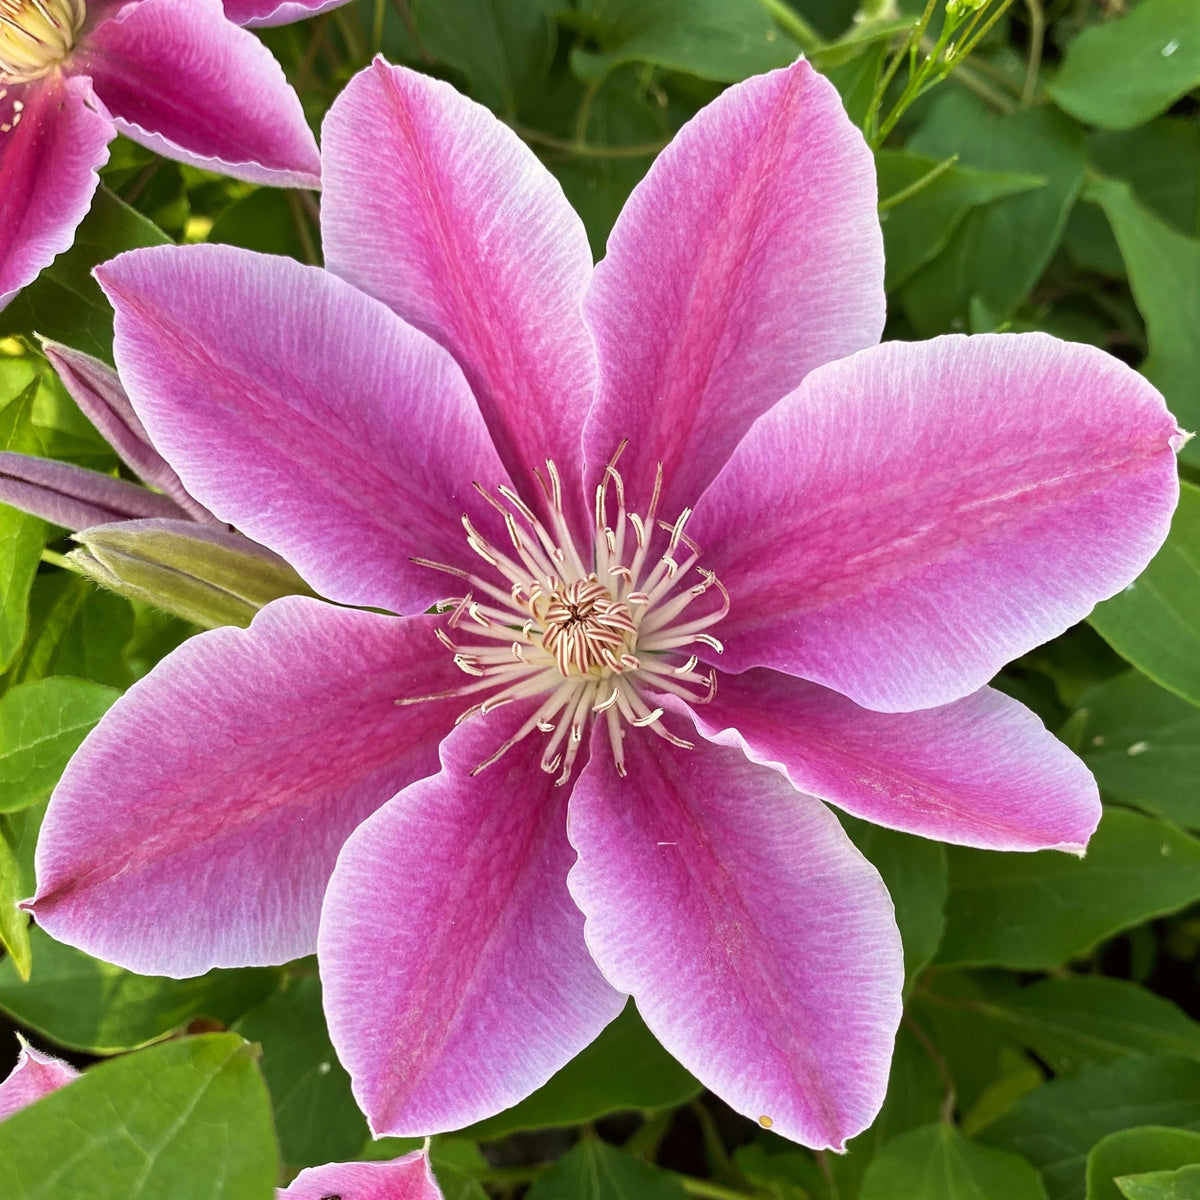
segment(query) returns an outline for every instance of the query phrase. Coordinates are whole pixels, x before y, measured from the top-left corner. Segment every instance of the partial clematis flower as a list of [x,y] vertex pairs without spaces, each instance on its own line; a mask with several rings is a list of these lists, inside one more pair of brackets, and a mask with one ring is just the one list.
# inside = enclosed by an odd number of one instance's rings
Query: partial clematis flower
[[232,22],[256,20],[264,24],[300,18],[330,5],[316,0],[265,3],[231,0],[223,10],[221,0],[0,0],[0,308],[73,242],[74,232],[89,208],[112,140],[119,132],[165,156],[255,183],[304,188],[319,188],[320,155],[298,99],[273,56],[258,39]]
[[378,61],[349,84],[324,124],[324,270],[224,246],[152,248],[123,255],[96,272],[116,310],[116,360],[150,439],[202,505],[283,556],[329,601],[291,596],[264,607],[248,630],[218,629],[187,641],[114,705],[68,766],[43,825],[32,911],[52,936],[137,971],[186,977],[219,966],[282,962],[318,948],[330,1032],[375,1134],[418,1135],[459,1128],[518,1102],[586,1046],[633,996],[649,1028],[692,1073],[741,1113],[807,1146],[842,1148],[879,1110],[901,1007],[902,949],[886,888],[826,805],[917,835],[999,850],[1084,849],[1101,811],[1089,771],[1022,706],[985,685],[1005,662],[1063,631],[1139,574],[1164,539],[1177,496],[1176,424],[1148,382],[1099,350],[1034,333],[878,345],[886,302],[873,159],[830,84],[803,62],[730,88],[681,130],[630,197],[598,267],[557,183],[509,129],[444,83]]
[[[329,1200],[333,1195],[339,1200],[442,1200],[442,1193],[433,1177],[427,1156],[421,1150],[391,1161],[330,1164],[303,1170],[288,1187],[276,1190],[277,1200]],[[78,1078],[80,1073],[67,1063],[38,1051],[22,1039],[18,1061],[10,1075],[0,1082],[0,1122]]]
[[314,16],[345,4],[349,0],[223,0],[225,15],[237,24],[252,27],[263,27],[287,24]]

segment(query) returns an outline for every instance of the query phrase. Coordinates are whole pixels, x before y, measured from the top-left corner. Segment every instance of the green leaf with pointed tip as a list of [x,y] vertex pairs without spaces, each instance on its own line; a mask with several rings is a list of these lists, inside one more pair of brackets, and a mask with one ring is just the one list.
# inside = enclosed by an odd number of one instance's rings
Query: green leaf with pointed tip
[[1087,690],[1079,700],[1076,750],[1092,770],[1106,799],[1137,807],[1200,830],[1200,709],[1132,670]]
[[129,249],[168,243],[170,239],[155,225],[101,185],[89,213],[77,229],[72,247],[63,253],[0,314],[0,336],[16,333],[38,334],[112,362],[113,313],[91,273],[94,267]]
[[0,1123],[0,1194],[7,1200],[221,1200],[273,1200],[277,1163],[267,1091],[255,1064],[255,1049],[235,1035],[223,1034],[177,1040],[94,1067],[78,1079]]
[[[1200,430],[1200,239],[1182,234],[1139,203],[1128,184],[1100,179],[1088,185],[1087,198],[1102,206],[1121,250],[1135,302],[1146,323],[1149,352],[1141,370],[1162,391],[1181,426],[1188,431]],[[1200,446],[1195,438],[1181,449],[1182,460],[1200,466]]]
[[1117,1177],[1173,1169],[1200,1162],[1200,1133],[1161,1126],[1143,1126],[1119,1131],[1100,1140],[1089,1153],[1086,1171],[1086,1200],[1122,1200],[1121,1192],[1115,1181]]
[[1144,123],[1200,84],[1200,6],[1193,0],[1143,0],[1120,20],[1093,25],[1069,43],[1063,65],[1048,88],[1055,102],[1080,120],[1106,129],[1127,129]]
[[120,693],[115,689],[83,679],[52,677],[19,684],[0,697],[0,811],[13,811],[35,803],[49,795],[74,751]]
[[[44,545],[45,525],[43,521],[4,504],[0,504],[0,672],[7,668],[17,653],[26,632],[29,594]],[[32,452],[38,448],[31,424],[33,408],[40,384],[36,378],[0,410],[0,451]]]
[[1092,975],[1045,980],[978,1005],[977,1009],[996,1021],[1019,1043],[1035,1053],[1059,1075],[1073,1072],[1089,1061],[1101,1062],[1132,1054],[1183,1054],[1200,1059],[1200,1025],[1172,1002],[1133,982],[1102,976]]
[[1164,1171],[1119,1177],[1115,1181],[1122,1196],[1129,1200],[1200,1200],[1200,1164],[1186,1166],[1174,1171]]
[[912,1131],[888,1143],[874,1160],[864,1178],[858,1200],[1045,1200],[1046,1192],[1035,1168],[1018,1155],[970,1142],[952,1125],[941,1122]]
[[619,1110],[646,1110],[681,1105],[699,1094],[702,1086],[663,1048],[645,1026],[631,1000],[622,1013],[587,1047],[545,1085],[519,1104],[464,1131],[472,1138],[490,1140],[518,1130],[579,1124]]
[[560,1159],[529,1189],[526,1200],[685,1200],[686,1193],[677,1178],[667,1172],[637,1159],[593,1138],[586,1138]]
[[12,820],[0,813],[0,944],[7,953],[17,976],[23,981],[29,979],[32,963],[28,917],[16,906],[25,895],[21,883],[21,872],[17,852],[18,835]]
[[1018,1100],[1009,1110],[979,1133],[981,1141],[1023,1155],[1041,1170],[1051,1200],[1085,1200],[1085,1167],[1090,1148],[1106,1135],[1131,1126],[1155,1124],[1200,1129],[1200,1062],[1175,1056],[1127,1057],[1110,1063],[1085,1067],[1076,1076],[1050,1082]]
[[576,21],[601,47],[599,53],[577,49],[571,55],[572,68],[582,80],[597,80],[624,63],[643,63],[720,82],[735,82],[764,71],[787,65],[797,57],[801,48],[778,28],[759,0],[580,0]]
[[1115,650],[1154,681],[1200,706],[1200,566],[1200,489],[1184,481],[1168,539],[1140,577],[1124,591],[1096,606],[1088,621]]
[[1016,854],[949,847],[950,890],[946,908],[946,929],[937,960],[947,964],[998,965],[1020,970],[1048,969],[1083,954],[1105,938],[1148,919],[1174,911],[1200,899],[1200,841],[1148,816],[1118,809],[1107,811],[1082,860],[1057,851]]
[[272,967],[213,971],[202,977],[179,980],[137,975],[91,957],[74,948],[57,943],[35,926],[30,933],[35,962],[28,982],[23,982],[10,960],[0,961],[0,1011],[21,1025],[66,1048],[96,1054],[111,1054],[134,1049],[180,1030],[201,1015],[228,1024],[279,986],[280,973]]

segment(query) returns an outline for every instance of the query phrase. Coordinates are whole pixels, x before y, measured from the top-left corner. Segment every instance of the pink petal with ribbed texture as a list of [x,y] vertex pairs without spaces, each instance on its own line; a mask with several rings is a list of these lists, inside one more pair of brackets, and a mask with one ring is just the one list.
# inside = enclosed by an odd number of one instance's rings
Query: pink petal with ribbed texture
[[507,469],[530,500],[542,496],[531,472],[551,456],[570,478],[577,478],[582,425],[594,388],[594,354],[579,307],[592,270],[585,230],[551,175],[509,128],[444,82],[378,61],[351,81],[331,109],[323,127],[324,188],[322,230],[327,265],[447,347],[464,368]]
[[329,1029],[340,1060],[351,1073],[355,1095],[376,1134],[419,1135],[454,1130],[507,1108],[547,1081],[618,1015],[626,999],[606,984],[584,947],[582,916],[567,893],[566,875],[574,860],[564,827],[568,792],[538,767],[543,739],[535,733],[473,779],[470,770],[493,753],[528,713],[505,708],[463,724],[442,747],[443,772],[411,786],[364,823],[344,847],[329,887],[322,916],[319,955]]
[[115,371],[99,359],[55,342],[43,341],[43,351],[77,405],[127,465],[145,482],[159,489],[197,521],[212,523],[216,520],[205,508],[190,497],[175,472],[155,449],[134,410]]
[[733,672],[763,664],[831,686],[865,707],[892,712],[945,704],[979,689],[1004,663],[1062,632],[1137,576],[1163,541],[1177,499],[1176,426],[1157,391],[1130,368],[1093,347],[1034,334],[949,336],[922,343],[889,343],[819,369],[753,427],[699,503],[688,531],[732,595],[732,611],[715,632],[726,645],[721,666]]
[[334,1195],[343,1200],[442,1200],[442,1193],[433,1178],[426,1155],[418,1151],[393,1161],[328,1164],[303,1170],[289,1186],[276,1192],[279,1200],[330,1200]]
[[0,1121],[69,1083],[79,1075],[78,1070],[66,1063],[35,1049],[18,1036],[21,1046],[16,1066],[6,1079],[0,1082]]
[[68,463],[15,452],[0,451],[0,501],[73,531],[111,522],[139,518],[185,519],[188,515],[170,499],[136,484]]
[[225,15],[237,24],[252,27],[272,26],[286,24],[306,19],[344,4],[348,0],[224,0]]
[[691,751],[676,749],[647,731],[631,730],[624,741],[628,778],[619,778],[608,751],[598,743],[570,801],[569,834],[580,860],[569,876],[570,892],[585,913],[587,947],[614,987],[632,993],[642,1016],[665,1047],[692,1073],[738,1111],[809,1147],[838,1147],[870,1123],[883,1100],[894,1035],[901,1014],[902,952],[891,901],[876,871],[851,844],[830,810],[739,752],[702,741]]
[[312,188],[320,187],[320,156],[298,98],[269,50],[252,34],[237,27],[225,17],[220,0],[145,0],[115,9],[88,32],[67,64],[73,73],[91,77],[98,98],[122,134],[168,157],[258,184]]
[[593,476],[625,437],[631,440],[620,467],[636,501],[643,503],[659,460],[665,468],[664,512],[673,520],[682,507],[694,504],[755,418],[798,385],[810,369],[878,342],[884,321],[883,258],[873,157],[830,83],[803,61],[728,89],[682,129],[634,191],[616,224],[584,305],[597,342],[602,386],[585,434],[587,460]]
[[411,561],[413,555],[457,564],[471,559],[459,515],[478,501],[470,482],[493,484],[507,480],[462,373],[445,351],[372,299],[327,272],[286,259],[215,245],[131,251],[96,270],[116,310],[115,356],[128,394],[151,437],[193,496],[218,516],[288,559],[318,592],[345,603],[421,612],[454,590],[454,581]]
[[86,80],[64,80],[50,76],[32,85],[9,85],[0,100],[0,309],[73,241],[75,230],[88,210],[98,183],[98,170],[108,159],[108,144],[116,134],[111,122],[90,106],[91,89]]
[[1026,707],[989,687],[945,706],[908,713],[879,713],[859,707],[835,691],[773,671],[755,669],[736,676],[721,673],[714,701],[692,711],[702,735],[720,744],[741,748],[755,761],[780,769],[795,787],[876,824],[943,841],[995,850],[1032,850],[1052,848],[1081,853],[1101,817],[1100,795],[1090,771]]
[[52,937],[140,973],[179,977],[203,973],[212,967],[279,963],[314,951],[321,899],[339,849],[357,824],[407,784],[437,769],[436,747],[464,703],[452,699],[400,707],[395,700],[445,691],[462,678],[434,637],[435,617],[399,618],[339,609],[309,598],[287,597],[265,607],[247,630],[225,627],[190,638],[117,702],[70,762],[52,798],[36,852],[38,888],[31,910]]

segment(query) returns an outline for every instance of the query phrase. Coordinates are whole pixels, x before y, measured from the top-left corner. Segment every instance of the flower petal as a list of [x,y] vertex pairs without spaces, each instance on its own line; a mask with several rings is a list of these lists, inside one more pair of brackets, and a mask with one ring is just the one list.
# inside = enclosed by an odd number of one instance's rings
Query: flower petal
[[577,469],[582,425],[594,388],[594,354],[579,308],[592,268],[585,230],[551,175],[509,128],[444,82],[378,60],[352,80],[332,107],[323,127],[324,160],[322,226],[327,265],[436,339],[455,355],[474,391],[505,466],[531,503],[540,503],[541,493],[532,473],[548,456],[573,475]]
[[865,707],[893,712],[942,705],[978,690],[1004,663],[1062,632],[1137,576],[1163,541],[1178,494],[1175,424],[1155,389],[1126,365],[1094,348],[1033,334],[949,336],[923,343],[882,345],[820,369],[754,426],[699,503],[688,530],[732,595],[732,610],[716,632],[726,646],[722,665],[733,672],[763,664],[833,687]]
[[570,801],[569,834],[580,860],[569,876],[570,892],[585,913],[587,946],[613,986],[632,993],[648,1026],[679,1061],[734,1108],[783,1136],[813,1147],[843,1148],[845,1140],[869,1125],[884,1098],[892,1045],[901,1011],[902,950],[890,899],[875,869],[857,852],[828,808],[736,751],[702,741],[691,751],[677,749],[647,732],[633,731],[625,739],[626,779],[619,778],[609,754],[596,750]]
[[773,671],[755,669],[736,676],[721,674],[713,702],[692,711],[700,732],[715,743],[742,748],[752,760],[781,770],[795,787],[876,824],[933,839],[994,850],[1059,849],[1081,853],[1102,815],[1099,794],[1090,771],[1020,703],[989,687],[942,707],[903,713],[880,713],[859,707],[835,691]]
[[71,71],[91,77],[100,100],[121,133],[165,156],[255,183],[306,188],[320,187],[320,157],[299,100],[270,51],[253,35],[226,19],[219,0],[143,0],[115,9],[90,31],[70,60]]
[[365,1162],[328,1164],[303,1170],[288,1187],[277,1192],[278,1200],[328,1200],[334,1195],[345,1200],[442,1200],[443,1196],[432,1175],[426,1154],[416,1151],[404,1157],[386,1162]]
[[223,245],[155,248],[121,255],[95,272],[116,308],[115,353],[125,387],[154,443],[200,502],[250,537],[279,552],[321,593],[345,603],[421,612],[449,591],[442,576],[411,561],[414,555],[454,563],[470,556],[459,519],[473,479],[494,483],[506,479],[465,381],[448,354],[378,303],[324,270]]
[[321,896],[341,845],[360,821],[409,782],[437,769],[436,746],[464,704],[453,699],[399,707],[396,699],[443,692],[462,679],[433,636],[434,617],[399,618],[339,609],[309,598],[287,597],[264,608],[248,630],[224,627],[186,641],[115,704],[70,762],[49,806],[36,853],[38,888],[31,910],[52,937],[137,972],[183,978],[215,967],[279,963],[314,951]]
[[0,160],[0,310],[53,259],[72,245],[75,230],[89,209],[98,183],[98,169],[108,160],[108,144],[116,134],[111,122],[90,107],[90,87],[85,80],[63,80],[51,77],[32,85],[0,87]]
[[344,4],[348,0],[223,0],[225,15],[237,24],[250,27],[261,27],[287,24],[306,19]]
[[79,1072],[67,1063],[34,1049],[18,1035],[20,1049],[16,1065],[7,1078],[0,1082],[0,1121],[65,1085],[78,1077]]
[[565,878],[574,858],[565,833],[566,792],[538,767],[542,739],[528,738],[474,779],[469,772],[496,750],[527,713],[506,708],[463,724],[442,747],[443,772],[409,787],[360,826],[338,859],[322,915],[319,954],[329,1029],[340,1060],[351,1073],[355,1095],[375,1134],[420,1135],[453,1130],[509,1107],[543,1084],[618,1015],[626,999],[606,984],[584,947],[582,917],[568,895]]
[[176,474],[156,450],[132,407],[116,372],[104,362],[72,348],[50,341],[43,341],[43,351],[77,405],[127,465],[145,482],[159,489],[197,521],[214,524],[216,518],[190,497]]
[[616,225],[585,302],[585,314],[597,341],[601,378],[598,400],[586,425],[586,458],[592,471],[607,461],[623,437],[631,439],[620,468],[634,496],[644,498],[659,460],[664,464],[664,514],[673,519],[684,506],[694,504],[755,418],[797,386],[811,369],[878,342],[884,323],[883,257],[873,157],[830,83],[803,61],[728,89],[682,129],[634,191]]

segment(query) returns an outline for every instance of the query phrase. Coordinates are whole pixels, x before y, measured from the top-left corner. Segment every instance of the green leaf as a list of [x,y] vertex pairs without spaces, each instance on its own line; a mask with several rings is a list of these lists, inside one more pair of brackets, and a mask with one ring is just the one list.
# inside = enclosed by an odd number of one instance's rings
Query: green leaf
[[[26,631],[29,593],[43,549],[45,529],[44,521],[0,503],[0,672],[8,667],[19,648]],[[0,412],[0,451],[31,452],[37,448],[31,425],[32,412],[39,385],[35,378],[15,399],[8,402]]]
[[1124,18],[1092,26],[1069,43],[1063,65],[1048,89],[1056,103],[1082,121],[1108,129],[1125,129],[1145,123],[1200,83],[1200,7],[1192,0],[1143,0]]
[[938,961],[949,964],[1001,965],[1020,970],[1048,969],[1085,953],[1103,939],[1150,918],[1172,912],[1200,898],[1200,841],[1150,817],[1119,809],[1107,811],[1082,860],[1057,851],[1015,854],[949,847],[950,889],[946,910],[947,923]]
[[1088,1157],[1086,1172],[1087,1189],[1086,1200],[1122,1200],[1122,1194],[1115,1181],[1116,1177],[1172,1169],[1200,1162],[1200,1133],[1160,1126],[1145,1126],[1118,1131],[1104,1138],[1093,1147]]
[[321,1003],[321,985],[316,975],[289,976],[282,987],[240,1018],[234,1029],[249,1041],[260,1043],[263,1051],[262,1068],[272,1099],[283,1161],[293,1168],[354,1159],[369,1133],[351,1093],[349,1077],[338,1061],[328,1034]]
[[1073,744],[1095,775],[1103,794],[1110,800],[1135,806],[1193,828],[1200,828],[1200,709],[1131,669],[1083,693],[1075,717],[1078,740]]
[[302,262],[311,260],[310,253],[318,250],[316,235],[311,235],[311,242],[307,245],[300,231],[311,231],[310,219],[303,213],[300,193],[293,190],[260,187],[227,208],[215,221],[206,240],[210,242],[238,246],[264,253],[291,256]]
[[602,1032],[599,1037],[532,1095],[509,1110],[469,1128],[466,1135],[479,1140],[496,1139],[518,1130],[578,1124],[624,1109],[646,1110],[681,1105],[699,1094],[702,1086],[662,1048],[644,1024],[631,1000],[621,1015]]
[[227,1024],[268,995],[279,983],[279,971],[270,967],[212,971],[199,978],[179,980],[138,975],[95,959],[78,950],[56,942],[35,926],[30,932],[35,959],[29,982],[22,982],[10,960],[0,961],[0,1009],[12,1020],[69,1049],[96,1054],[112,1054],[136,1048],[180,1030],[201,1015]]
[[1129,1200],[1200,1200],[1200,1165],[1189,1165],[1175,1171],[1164,1171],[1119,1177],[1116,1182],[1122,1196]]
[[0,1194],[7,1200],[220,1200],[273,1200],[277,1165],[266,1090],[254,1062],[255,1050],[233,1034],[181,1039],[92,1068],[77,1080],[0,1123]]
[[546,76],[554,57],[557,36],[553,16],[559,0],[423,0],[415,6],[416,23],[423,45],[435,57],[463,73],[471,95],[494,111],[514,117],[522,104]]
[[1167,116],[1130,131],[1093,133],[1088,140],[1091,163],[1102,174],[1128,183],[1138,202],[1181,232],[1194,237],[1200,234],[1200,124],[1187,118]]
[[1045,1200],[1046,1193],[1036,1169],[1019,1156],[973,1143],[952,1126],[941,1122],[912,1131],[888,1143],[868,1168],[858,1200]]
[[114,689],[82,679],[52,677],[20,684],[0,697],[0,811],[11,811],[29,806],[49,795],[74,751],[120,693]]
[[1058,1074],[1071,1073],[1089,1061],[1101,1062],[1132,1054],[1181,1054],[1200,1059],[1200,1025],[1170,1001],[1134,983],[1104,976],[1076,976],[1042,981],[981,1005],[979,1009],[1000,1023],[1020,1044],[1032,1050]]
[[589,1138],[580,1142],[567,1154],[558,1160],[528,1191],[526,1200],[684,1200],[686,1195],[680,1182],[671,1174],[632,1157],[598,1140]]
[[1200,1128],[1200,1063],[1190,1059],[1164,1056],[1123,1058],[1107,1064],[1087,1066],[1070,1078],[1052,1081],[1017,1101],[1009,1110],[980,1132],[980,1138],[989,1144],[1021,1154],[1041,1170],[1051,1200],[1085,1200],[1085,1163],[1091,1147],[1106,1135],[1131,1126],[1150,1124]]
[[950,93],[942,98],[908,144],[908,151],[941,161],[957,154],[959,166],[990,172],[1014,173],[1044,177],[1046,186],[1003,198],[967,214],[942,254],[910,278],[898,292],[906,313],[924,336],[967,327],[973,300],[1002,321],[1029,295],[1057,248],[1070,211],[1083,182],[1086,164],[1084,132],[1069,118],[1045,106],[994,117],[982,102],[965,93]]
[[12,819],[0,814],[0,944],[8,954],[8,961],[22,981],[29,979],[32,963],[28,917],[16,905],[26,894],[22,887],[20,863],[17,856],[18,834]]
[[893,900],[904,947],[905,971],[908,987],[935,955],[944,929],[944,908],[947,895],[947,864],[945,847],[939,843],[894,831],[838,813],[839,818],[854,844],[878,869]]
[[436,1137],[429,1148],[430,1163],[445,1200],[489,1200],[483,1186],[472,1174],[485,1170],[488,1165],[474,1142],[462,1137]]
[[0,315],[0,337],[12,333],[36,333],[112,362],[112,310],[90,273],[94,267],[120,253],[133,248],[162,244],[170,240],[159,228],[102,186],[97,192],[91,210],[77,230],[72,248],[54,260]]
[[1141,576],[1124,591],[1096,606],[1088,621],[1115,650],[1153,680],[1200,706],[1200,605],[1195,601],[1200,594],[1200,488],[1184,482],[1167,540]]
[[[1003,172],[986,172],[953,165],[933,175],[943,165],[935,159],[897,150],[880,150],[876,156],[886,255],[886,290],[894,290],[944,250],[970,210],[993,201],[1044,186],[1046,181],[1043,176]],[[908,189],[920,188],[907,197],[896,202]],[[931,180],[921,187],[922,179]]]
[[576,49],[571,56],[572,67],[581,79],[595,81],[624,63],[644,63],[718,82],[733,82],[792,62],[800,52],[799,46],[780,31],[759,0],[579,0],[577,21],[601,47],[600,53]]
[[[1102,179],[1089,185],[1087,196],[1102,206],[1121,250],[1137,307],[1145,320],[1150,353],[1140,369],[1162,391],[1182,427],[1192,432],[1200,427],[1200,239],[1188,237],[1168,225],[1138,202],[1127,184]],[[1200,448],[1194,440],[1181,449],[1183,461],[1200,466]]]

